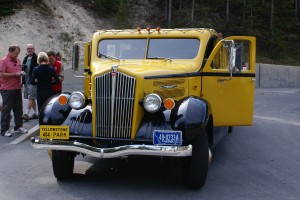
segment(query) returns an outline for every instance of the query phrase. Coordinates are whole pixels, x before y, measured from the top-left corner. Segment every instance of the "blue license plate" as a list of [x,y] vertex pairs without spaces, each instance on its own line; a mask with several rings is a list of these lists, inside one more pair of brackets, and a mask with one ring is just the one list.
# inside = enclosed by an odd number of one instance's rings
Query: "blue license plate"
[[182,143],[182,132],[180,131],[162,130],[154,130],[153,135],[153,144],[156,145],[181,145]]

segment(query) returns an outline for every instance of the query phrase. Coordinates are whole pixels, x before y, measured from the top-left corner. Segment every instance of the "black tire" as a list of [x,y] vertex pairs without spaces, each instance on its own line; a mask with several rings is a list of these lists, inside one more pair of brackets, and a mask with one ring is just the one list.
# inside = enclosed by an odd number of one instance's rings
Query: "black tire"
[[206,181],[208,170],[208,163],[209,155],[208,144],[207,135],[205,129],[203,129],[203,130],[199,136],[193,140],[192,145],[193,145],[192,156],[188,158],[186,163],[184,163],[183,168],[183,178],[184,184],[188,187],[192,189],[199,189],[203,187]]
[[74,153],[67,151],[52,150],[52,164],[54,175],[58,180],[63,180],[71,177],[73,173],[74,164],[74,160],[75,156]]

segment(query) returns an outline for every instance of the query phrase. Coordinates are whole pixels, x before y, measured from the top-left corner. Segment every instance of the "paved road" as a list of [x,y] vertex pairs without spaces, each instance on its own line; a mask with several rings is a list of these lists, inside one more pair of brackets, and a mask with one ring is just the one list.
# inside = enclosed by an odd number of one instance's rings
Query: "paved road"
[[77,157],[74,170],[75,176],[67,182],[59,182],[53,177],[51,163],[46,151],[32,149],[28,140],[16,145],[5,145],[0,151],[0,200],[43,199],[67,199],[71,200],[86,199],[205,199],[239,200],[243,199],[298,200],[300,196],[300,170],[300,93],[265,92],[261,90],[256,94],[254,126],[250,127],[235,127],[232,134],[227,134],[213,150],[213,160],[210,166],[207,182],[203,189],[199,191],[188,190],[182,184],[179,163],[175,160],[166,160],[162,161],[158,158],[143,158],[99,160],[88,157]]

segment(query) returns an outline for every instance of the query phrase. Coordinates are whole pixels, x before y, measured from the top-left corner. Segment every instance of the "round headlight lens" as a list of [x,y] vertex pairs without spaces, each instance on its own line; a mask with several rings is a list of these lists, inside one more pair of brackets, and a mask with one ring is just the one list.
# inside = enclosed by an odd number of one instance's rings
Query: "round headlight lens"
[[84,107],[85,105],[85,100],[86,100],[84,95],[80,92],[73,92],[70,97],[69,100],[69,105],[74,109],[80,109]]
[[159,95],[155,94],[151,94],[147,95],[144,99],[144,107],[147,111],[152,113],[156,112],[161,108],[162,102],[162,101]]

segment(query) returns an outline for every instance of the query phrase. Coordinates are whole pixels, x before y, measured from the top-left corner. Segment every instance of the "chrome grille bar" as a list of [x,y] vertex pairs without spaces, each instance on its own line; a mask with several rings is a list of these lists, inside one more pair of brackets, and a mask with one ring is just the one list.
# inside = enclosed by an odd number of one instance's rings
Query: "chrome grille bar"
[[118,72],[116,76],[112,76],[111,72],[98,76],[95,80],[95,94],[96,102],[95,106],[96,114],[96,133],[97,137],[101,137],[130,138],[132,124],[133,110],[136,79],[123,73]]

